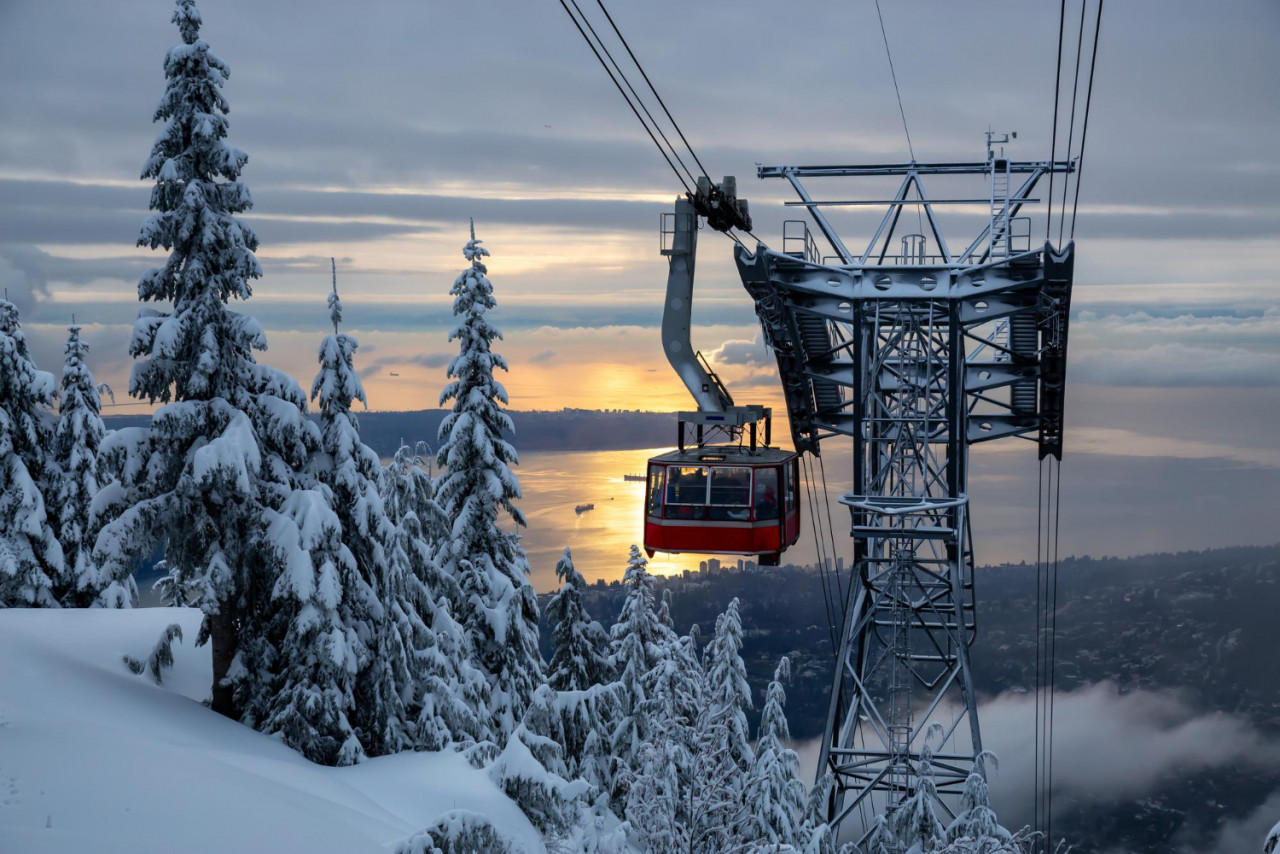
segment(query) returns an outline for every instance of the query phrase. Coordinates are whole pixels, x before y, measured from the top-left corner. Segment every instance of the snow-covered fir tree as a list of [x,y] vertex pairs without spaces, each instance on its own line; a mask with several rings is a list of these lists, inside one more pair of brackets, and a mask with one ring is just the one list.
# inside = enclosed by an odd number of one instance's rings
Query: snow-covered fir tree
[[756,841],[754,832],[757,791],[760,782],[753,777],[754,755],[750,742],[746,712],[752,708],[751,694],[741,656],[742,628],[736,597],[717,619],[715,633],[706,650],[706,700],[696,723],[694,735],[695,751],[690,773],[689,816],[690,836],[699,844],[692,850],[724,852],[744,850]]
[[634,771],[625,795],[625,816],[632,830],[633,840],[646,851],[692,851],[687,816],[687,787],[681,784],[680,762],[688,768],[693,758],[682,754],[677,746],[680,740],[668,732],[658,732],[652,741],[646,741],[638,749],[633,759]]
[[30,355],[16,305],[0,299],[0,607],[28,606],[59,607],[56,585],[64,578],[64,555],[53,524],[53,515],[48,498],[53,489],[54,468],[49,449],[52,443],[53,419],[51,412],[56,386],[51,373],[38,370]]
[[779,846],[759,834],[757,791],[763,782],[756,777],[750,743],[745,740],[745,711],[751,704],[741,657],[741,626],[736,599],[718,619],[716,634],[707,649],[705,669],[698,664],[692,637],[686,643],[663,624],[657,659],[643,681],[648,736],[636,751],[624,814],[646,850],[730,854],[755,850],[760,843]]
[[587,583],[573,565],[570,549],[566,548],[555,570],[563,585],[545,608],[545,617],[553,626],[549,686],[557,692],[555,704],[561,718],[561,740],[568,774],[585,780],[596,788],[606,788],[609,779],[612,724],[620,709],[618,685],[613,682],[613,671],[609,656],[609,637],[600,624],[589,617],[582,598]]
[[363,749],[371,755],[382,755],[410,748],[413,744],[412,730],[404,700],[413,693],[408,654],[397,626],[390,617],[386,606],[401,599],[408,566],[403,554],[394,549],[395,529],[385,511],[380,486],[382,468],[376,453],[361,441],[358,420],[352,408],[355,402],[368,403],[353,361],[358,344],[355,338],[340,331],[342,307],[337,288],[336,265],[331,258],[332,289],[328,297],[329,316],[335,332],[324,337],[318,350],[320,367],[310,390],[318,411],[321,436],[321,447],[312,460],[311,471],[331,492],[342,539],[354,559],[355,575],[339,577],[346,581],[339,606],[343,624],[361,638],[368,654],[358,662],[353,719]]
[[59,538],[64,554],[65,570],[58,594],[62,605],[72,607],[102,606],[123,608],[137,599],[132,576],[122,581],[100,578],[91,559],[96,528],[91,517],[91,504],[100,487],[99,449],[106,432],[100,413],[101,393],[110,393],[109,387],[97,385],[87,363],[88,345],[81,336],[81,326],[73,322],[69,327],[59,394],[59,413],[53,443],[54,463],[60,474],[54,500]]
[[806,854],[836,854],[837,849],[834,833],[826,823],[827,811],[835,785],[831,771],[826,771],[818,779],[813,786],[809,787],[805,802],[802,824],[803,830],[803,840],[802,851]]
[[556,573],[562,587],[546,606],[546,619],[555,626],[552,632],[552,656],[549,666],[548,684],[557,691],[585,690],[611,680],[613,674],[609,658],[609,639],[602,626],[587,615],[583,600],[583,592],[586,587],[585,579],[574,567],[570,551],[567,546],[556,567]]
[[798,845],[803,837],[803,823],[807,790],[800,777],[799,758],[795,751],[789,748],[790,733],[784,709],[785,701],[784,683],[790,680],[790,660],[783,656],[767,689],[755,747],[756,759],[752,777],[759,782],[754,794],[758,839],[774,843]]
[[902,801],[889,806],[885,814],[876,817],[874,827],[867,843],[868,854],[932,854],[943,846],[945,829],[936,813],[937,790],[932,770],[932,739],[941,733],[941,724],[935,722],[930,724],[924,736],[919,763],[916,768],[915,786]]
[[632,778],[626,794],[626,815],[632,826],[650,850],[690,850],[696,830],[694,816],[701,787],[694,779],[698,746],[695,724],[705,692],[705,674],[694,650],[688,657],[684,653],[690,649],[658,618],[664,629],[658,642],[660,652],[654,664],[642,680],[646,698],[641,706],[649,737],[638,749],[632,764]]
[[228,105],[221,91],[230,71],[199,36],[201,17],[193,0],[179,0],[172,18],[183,39],[165,57],[166,88],[154,116],[165,123],[141,174],[156,181],[138,244],[170,252],[164,267],[144,273],[137,287],[141,301],[168,304],[168,312],[144,306],[135,325],[129,351],[136,357],[129,392],[142,401],[162,404],[147,427],[118,431],[104,441],[101,452],[120,475],[95,498],[94,511],[107,521],[97,537],[93,556],[104,578],[119,582],[160,545],[175,586],[192,588],[205,617],[198,642],[211,641],[213,671],[212,708],[232,717],[267,690],[273,651],[266,640],[280,553],[293,553],[299,543],[272,543],[267,536],[271,516],[295,490],[313,485],[301,474],[320,436],[305,414],[306,397],[292,377],[257,363],[252,352],[268,346],[262,328],[252,317],[231,311],[228,303],[251,296],[250,281],[261,276],[255,232],[235,216],[252,206],[248,188],[238,180],[248,155],[226,143]]
[[985,768],[998,769],[998,759],[989,751],[984,751],[978,756],[974,768],[967,777],[961,798],[961,810],[947,828],[945,834],[946,840],[951,843],[967,840],[973,841],[987,839],[1002,843],[1011,843],[1014,835],[1000,825],[995,812],[991,809],[989,799],[989,788],[985,775]]
[[490,778],[511,797],[536,827],[545,834],[558,835],[566,832],[576,813],[576,799],[587,792],[588,786],[584,781],[567,781],[561,745],[560,716],[555,707],[555,690],[544,684],[537,688],[530,699],[523,718],[513,731],[504,748],[489,769]]
[[519,721],[535,688],[545,681],[538,643],[538,605],[528,577],[528,562],[516,534],[502,530],[500,515],[523,527],[526,519],[515,504],[521,489],[510,467],[518,461],[515,450],[502,436],[514,428],[503,406],[509,402],[506,390],[494,375],[495,369],[507,370],[506,361],[490,347],[502,335],[486,316],[496,303],[483,259],[489,254],[475,237],[473,224],[471,238],[463,250],[470,267],[457,277],[450,291],[456,322],[448,337],[459,342],[459,354],[451,360],[447,372],[451,380],[441,394],[440,404],[453,403],[440,426],[438,462],[444,469],[438,480],[437,496],[451,522],[451,536],[443,550],[443,563],[461,590],[455,613],[467,631],[490,688],[487,722],[493,739],[502,746]]
[[453,809],[436,819],[431,826],[398,843],[394,850],[395,854],[475,854],[480,851],[489,854],[510,854],[512,847],[510,840],[501,833],[486,816],[469,810]]
[[385,508],[394,529],[389,561],[405,566],[399,591],[384,604],[406,654],[412,689],[404,698],[413,724],[413,739],[416,749],[439,750],[452,741],[473,742],[485,737],[487,722],[481,720],[488,693],[488,682],[475,663],[466,631],[451,615],[448,603],[460,600],[460,589],[455,580],[441,570],[433,554],[448,523],[434,497],[430,479],[421,466],[421,458],[404,443],[382,473],[381,489]]
[[[926,734],[914,788],[902,801],[887,807],[885,813],[875,816],[862,848],[867,854],[1030,854],[1038,837],[1028,827],[1012,833],[1001,825],[990,806],[986,770],[997,768],[997,758],[987,750],[976,758],[975,766],[967,778],[961,797],[961,810],[945,829],[938,817],[936,807],[938,796],[932,768],[932,739],[943,731],[940,723],[931,724]],[[808,827],[818,826],[815,805],[827,800],[831,785],[828,774],[811,795]],[[833,849],[815,849],[815,854],[833,854]]]
[[645,688],[646,676],[661,659],[668,631],[654,612],[654,580],[647,570],[647,561],[637,546],[632,545],[623,581],[627,594],[617,621],[611,630],[611,663],[619,685],[619,698],[621,706],[611,739],[614,756],[610,784],[616,802],[620,803],[629,779],[633,763],[640,762],[639,752],[641,745],[649,739],[651,728],[646,712],[647,694]]
[[750,740],[746,713],[753,708],[745,665],[741,657],[742,639],[742,628],[738,599],[734,597],[726,610],[717,620],[715,635],[708,647],[707,680],[711,713],[708,720],[715,722],[706,735],[715,739],[715,748],[724,752],[727,758],[741,771],[748,772],[755,765],[755,756]]
[[319,485],[314,488],[293,490],[278,511],[268,510],[268,538],[284,566],[271,592],[273,612],[270,622],[270,635],[275,654],[269,663],[275,675],[268,691],[248,698],[244,708],[249,721],[270,734],[276,734],[310,760],[325,765],[351,765],[367,754],[352,723],[358,709],[355,693],[356,673],[370,655],[365,639],[346,617],[344,605],[358,587],[358,571],[354,557],[342,540],[342,525],[333,507],[334,499],[327,486]]

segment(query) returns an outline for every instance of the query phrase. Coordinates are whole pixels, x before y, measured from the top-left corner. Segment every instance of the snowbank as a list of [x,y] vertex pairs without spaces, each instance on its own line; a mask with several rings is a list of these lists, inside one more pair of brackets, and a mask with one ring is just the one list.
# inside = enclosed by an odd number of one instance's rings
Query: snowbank
[[[377,758],[349,768],[317,767],[274,740],[213,713],[200,703],[209,695],[211,667],[209,647],[194,648],[201,615],[194,609],[155,608],[129,611],[0,609],[0,852],[129,854],[258,852],[324,854],[383,853],[454,808],[485,814],[522,851],[537,854],[546,851],[537,833],[516,806],[479,770],[454,753],[413,753]],[[174,642],[174,664],[159,687],[147,675],[133,676],[121,660],[125,654],[144,659],[168,623],[181,623],[185,642]]]

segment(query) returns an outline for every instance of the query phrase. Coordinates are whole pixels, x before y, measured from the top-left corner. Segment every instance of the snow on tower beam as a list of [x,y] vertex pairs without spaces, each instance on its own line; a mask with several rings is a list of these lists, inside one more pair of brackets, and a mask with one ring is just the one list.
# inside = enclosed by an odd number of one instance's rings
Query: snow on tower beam
[[[837,435],[853,438],[853,490],[839,500],[850,508],[854,582],[846,601],[819,772],[832,771],[837,785],[828,816],[837,825],[862,806],[890,807],[914,792],[921,753],[930,722],[942,722],[943,740],[933,746],[935,776],[943,807],[949,811],[982,745],[968,651],[976,636],[972,545],[968,508],[968,445],[1016,435],[1039,443],[1042,454],[1059,454],[1073,245],[1058,252],[1047,246],[1015,245],[1017,215],[1043,174],[1073,171],[1074,161],[1011,162],[990,152],[986,163],[897,164],[882,166],[759,167],[759,175],[788,179],[839,261],[822,264],[807,235],[790,235],[805,251],[736,248],[735,257],[744,286],[753,299],[766,342],[776,355],[796,449],[819,453],[822,439]],[[800,182],[805,177],[903,176],[894,198],[872,197],[888,208],[873,236],[860,253],[849,249]],[[932,205],[974,199],[933,199],[924,192],[921,175],[988,175],[991,212],[987,226],[957,254],[948,247]],[[931,235],[909,235],[900,253],[889,254],[906,201],[920,205]],[[1002,180],[1009,174],[1027,175],[1019,187]]]

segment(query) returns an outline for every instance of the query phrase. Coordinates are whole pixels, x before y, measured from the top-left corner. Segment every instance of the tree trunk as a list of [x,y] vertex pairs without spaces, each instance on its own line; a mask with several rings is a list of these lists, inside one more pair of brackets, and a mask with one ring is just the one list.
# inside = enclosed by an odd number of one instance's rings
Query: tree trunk
[[235,706],[232,686],[224,684],[224,678],[228,672],[235,654],[235,640],[234,623],[228,603],[223,603],[219,614],[209,616],[213,677],[211,710],[236,720],[240,718]]

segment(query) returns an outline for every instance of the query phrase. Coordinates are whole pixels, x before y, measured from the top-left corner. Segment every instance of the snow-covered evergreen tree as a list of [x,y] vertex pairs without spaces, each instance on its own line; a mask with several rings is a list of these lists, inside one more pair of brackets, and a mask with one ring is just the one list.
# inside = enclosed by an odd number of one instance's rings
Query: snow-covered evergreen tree
[[806,786],[800,778],[799,759],[795,751],[786,746],[791,737],[784,710],[785,694],[783,683],[790,680],[790,660],[783,656],[767,689],[755,747],[756,759],[752,775],[759,783],[754,796],[758,838],[775,843],[798,845],[802,839],[806,792]]
[[358,570],[351,552],[342,541],[342,529],[329,487],[293,490],[279,511],[268,511],[271,522],[267,533],[284,567],[272,591],[271,636],[276,653],[270,664],[276,676],[268,691],[249,698],[244,707],[250,722],[269,734],[279,734],[284,742],[315,762],[328,765],[351,765],[367,754],[352,723],[357,711],[355,688],[357,671],[371,655],[358,629],[345,619],[344,604],[358,586]]
[[568,775],[584,779],[597,788],[608,787],[612,725],[620,709],[618,685],[612,681],[612,665],[609,659],[609,638],[598,622],[592,620],[586,610],[582,595],[587,583],[573,566],[570,552],[567,547],[555,568],[563,586],[547,605],[544,617],[554,624],[549,684],[557,693],[556,703],[561,719],[562,744]]
[[578,822],[579,830],[578,834],[579,850],[584,854],[630,854],[633,850],[628,843],[627,832],[630,828],[627,823],[619,821],[611,810],[607,793],[602,793],[580,811]]
[[609,640],[602,626],[587,615],[582,595],[586,587],[585,579],[574,567],[568,547],[556,565],[556,573],[562,584],[560,590],[546,605],[546,619],[555,626],[552,632],[552,645],[553,653],[549,667],[548,684],[557,691],[585,690],[612,680],[612,668],[608,658]]
[[414,692],[405,640],[386,609],[390,603],[401,600],[408,565],[404,555],[394,548],[395,529],[385,511],[380,486],[382,469],[376,453],[361,441],[357,416],[351,408],[356,400],[367,404],[365,393],[352,359],[358,346],[356,339],[340,331],[342,306],[337,289],[336,266],[331,258],[333,281],[327,304],[334,333],[324,336],[319,351],[320,368],[310,390],[318,411],[322,445],[312,461],[312,471],[331,491],[343,542],[352,554],[356,571],[343,591],[339,606],[343,624],[361,638],[369,654],[358,665],[352,721],[367,754],[382,755],[410,748],[413,744],[412,727],[404,701]]
[[560,716],[555,708],[555,691],[545,684],[537,688],[528,703],[524,717],[512,733],[506,745],[489,770],[490,777],[512,798],[535,826],[544,833],[561,834],[568,828],[576,814],[576,799],[587,792],[588,786],[582,781],[569,782],[564,779],[566,772],[560,744],[563,738],[559,731]]
[[409,513],[417,517],[420,536],[433,552],[442,549],[450,534],[451,523],[435,498],[435,488],[428,472],[422,466],[431,461],[422,454],[430,450],[425,443],[419,441],[415,447],[402,441],[391,461],[384,468],[382,486],[384,506],[393,525],[398,525]]
[[451,537],[444,549],[444,566],[459,584],[461,595],[454,612],[471,637],[472,646],[490,683],[489,724],[493,738],[503,745],[517,724],[535,688],[545,680],[538,642],[538,605],[528,577],[528,562],[515,534],[500,529],[500,512],[522,527],[526,520],[514,502],[520,495],[519,483],[509,466],[518,462],[515,450],[502,436],[514,428],[503,407],[509,400],[505,389],[494,376],[495,369],[507,370],[506,361],[490,347],[501,335],[486,314],[496,306],[483,258],[489,254],[476,239],[473,232],[463,254],[472,265],[457,277],[450,291],[456,323],[448,338],[459,342],[459,354],[451,360],[447,372],[452,379],[441,394],[440,404],[453,403],[441,424],[438,463],[445,469],[438,481],[437,496],[451,521]]
[[53,514],[47,496],[51,495],[54,465],[48,450],[52,443],[53,419],[50,411],[56,389],[52,374],[38,370],[30,355],[15,304],[0,299],[0,607],[26,606],[59,607],[56,585],[64,578],[64,555],[53,524]]
[[988,786],[983,768],[998,768],[998,759],[989,751],[984,751],[966,780],[961,799],[961,811],[946,829],[945,836],[948,842],[955,842],[962,839],[976,840],[986,838],[1003,842],[1012,840],[1012,834],[999,824],[996,814],[990,807]]
[[305,415],[306,397],[292,377],[256,363],[252,351],[266,349],[265,333],[255,319],[229,310],[229,302],[251,296],[250,280],[260,277],[255,233],[235,216],[252,206],[248,189],[238,180],[248,155],[226,143],[228,105],[221,92],[230,70],[198,35],[202,19],[193,0],[177,0],[173,19],[183,40],[165,56],[166,89],[154,117],[166,122],[141,173],[156,182],[138,244],[170,251],[165,266],[144,273],[137,287],[141,301],[167,303],[168,312],[143,307],[135,326],[129,351],[136,357],[129,392],[143,401],[162,404],[149,427],[118,431],[103,441],[102,452],[119,476],[95,497],[94,512],[107,521],[96,539],[94,558],[104,578],[123,583],[139,560],[161,545],[175,584],[195,587],[205,618],[198,641],[212,640],[213,709],[234,717],[266,691],[273,651],[266,637],[280,554],[292,553],[300,544],[272,542],[267,535],[270,518],[297,489],[312,485],[300,474],[320,435]]
[[611,663],[619,684],[620,713],[611,738],[614,756],[610,785],[614,796],[620,796],[626,786],[633,762],[639,762],[639,748],[649,739],[651,728],[646,707],[648,698],[645,687],[646,676],[662,659],[668,631],[654,612],[654,580],[647,570],[647,562],[637,546],[632,545],[623,581],[627,594],[617,621],[611,630]]
[[439,568],[432,547],[441,541],[429,535],[429,528],[443,529],[445,516],[434,499],[431,482],[413,449],[403,443],[382,474],[382,495],[394,532],[389,561],[405,565],[400,591],[385,604],[406,653],[412,688],[404,700],[413,722],[413,739],[416,749],[439,750],[452,741],[473,742],[486,737],[488,683],[483,672],[476,667],[466,631],[451,615],[448,604],[460,600],[460,589],[454,579]]
[[936,813],[937,790],[932,770],[932,749],[930,742],[935,734],[941,735],[941,725],[935,722],[930,725],[924,737],[919,764],[916,770],[915,788],[887,817],[897,849],[910,854],[930,854],[943,846],[945,830]]
[[744,664],[741,659],[742,631],[737,599],[733,599],[725,613],[717,618],[715,633],[706,652],[706,695],[692,732],[693,756],[687,772],[686,793],[687,809],[685,819],[691,841],[690,850],[702,852],[727,852],[748,850],[756,841],[756,815],[758,791],[761,781],[754,777],[754,756],[748,736],[746,710],[751,708],[750,689],[746,682]]
[[825,771],[808,791],[805,802],[802,823],[802,840],[801,850],[806,854],[836,854],[835,836],[826,820],[828,806],[834,786],[834,779],[830,771]]
[[736,600],[717,621],[717,630],[705,657],[706,669],[698,662],[695,637],[678,638],[657,614],[656,660],[642,681],[646,738],[636,751],[625,796],[625,815],[640,842],[650,850],[678,850],[705,854],[789,849],[798,839],[772,840],[761,831],[759,792],[766,780],[756,773],[754,758],[746,733],[745,711],[751,705],[741,657],[741,627]]
[[69,327],[59,397],[59,414],[53,442],[54,463],[60,474],[54,500],[59,538],[64,553],[65,569],[58,597],[64,606],[75,607],[91,606],[122,607],[132,604],[137,595],[131,577],[122,582],[100,579],[91,559],[96,528],[91,517],[91,506],[100,484],[98,450],[107,432],[100,415],[100,394],[111,389],[96,384],[87,363],[88,346],[81,336],[81,326],[73,322]]
[[511,842],[499,832],[486,816],[466,810],[454,809],[441,816],[429,827],[396,845],[395,854],[479,854],[509,854],[512,850]]
[[692,851],[686,799],[689,790],[682,785],[679,763],[689,764],[690,757],[681,754],[677,746],[679,739],[670,738],[667,732],[658,732],[652,741],[645,741],[633,757],[634,774],[625,795],[625,815],[637,842],[647,851]]
[[739,600],[735,597],[717,621],[715,634],[708,648],[707,680],[712,718],[717,722],[710,735],[718,740],[715,746],[723,751],[739,770],[747,773],[755,765],[755,757],[750,741],[746,712],[753,708],[750,686],[747,681],[745,665],[740,654],[742,646],[742,626],[739,611]]
[[177,623],[171,623],[163,630],[152,650],[145,659],[138,659],[127,655],[123,657],[124,662],[131,672],[137,675],[147,672],[156,684],[162,684],[164,670],[173,666],[174,662],[172,644],[174,640],[182,641],[183,636],[181,625]]
[[989,794],[984,768],[996,768],[996,756],[987,750],[977,757],[977,764],[966,780],[961,799],[961,811],[944,830],[935,810],[937,794],[932,768],[931,739],[941,732],[941,724],[930,724],[921,753],[914,792],[884,814],[876,816],[864,849],[869,854],[1030,854],[1037,837],[1027,827],[1013,834],[1000,825],[989,803]]

